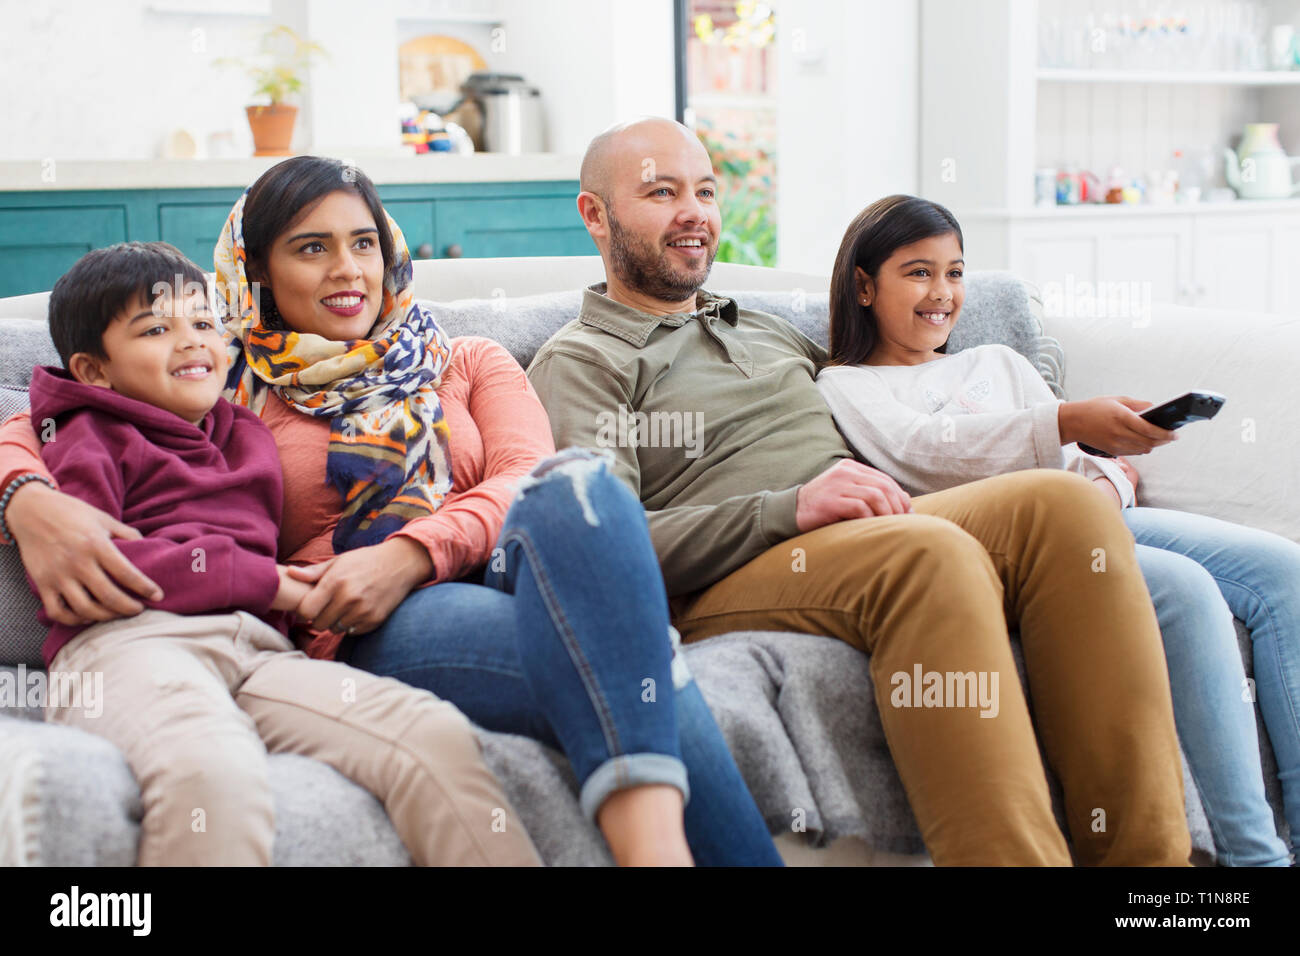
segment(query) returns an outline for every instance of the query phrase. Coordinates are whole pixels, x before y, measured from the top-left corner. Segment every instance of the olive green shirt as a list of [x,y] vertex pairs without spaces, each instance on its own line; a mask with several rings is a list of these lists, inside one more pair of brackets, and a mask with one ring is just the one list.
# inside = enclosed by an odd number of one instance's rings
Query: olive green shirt
[[714,583],[769,548],[797,534],[796,497],[800,486],[850,454],[814,381],[826,352],[782,318],[739,308],[733,300],[699,291],[696,312],[654,316],[606,298],[603,282],[586,290],[580,314],[539,349],[527,372],[548,412],[557,449],[573,445],[606,450],[614,456],[614,471],[642,501],[669,597],[689,593]]

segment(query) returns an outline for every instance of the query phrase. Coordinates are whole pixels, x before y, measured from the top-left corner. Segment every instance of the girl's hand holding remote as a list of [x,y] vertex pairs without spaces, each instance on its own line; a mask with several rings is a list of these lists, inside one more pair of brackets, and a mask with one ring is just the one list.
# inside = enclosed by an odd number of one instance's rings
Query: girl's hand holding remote
[[1176,439],[1178,435],[1173,431],[1160,428],[1142,419],[1138,412],[1150,407],[1152,403],[1119,396],[1108,396],[1063,403],[1058,407],[1058,424],[1062,445],[1076,442],[1089,445],[1117,455],[1130,454],[1145,454]]

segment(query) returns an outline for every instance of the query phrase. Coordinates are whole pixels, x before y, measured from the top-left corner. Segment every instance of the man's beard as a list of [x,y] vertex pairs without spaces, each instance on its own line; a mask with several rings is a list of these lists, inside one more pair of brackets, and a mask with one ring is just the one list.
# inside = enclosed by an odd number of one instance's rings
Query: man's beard
[[717,250],[710,248],[702,271],[674,269],[668,260],[666,250],[657,249],[621,227],[615,215],[611,204],[607,204],[610,232],[612,270],[619,280],[631,289],[658,300],[672,302],[683,301],[696,293],[706,281]]

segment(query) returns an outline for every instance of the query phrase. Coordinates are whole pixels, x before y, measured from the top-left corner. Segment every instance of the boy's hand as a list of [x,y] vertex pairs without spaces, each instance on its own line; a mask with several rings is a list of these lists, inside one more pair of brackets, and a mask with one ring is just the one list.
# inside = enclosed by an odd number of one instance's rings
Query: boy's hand
[[1119,396],[1112,396],[1062,403],[1058,408],[1058,425],[1062,443],[1081,442],[1115,455],[1132,454],[1143,454],[1177,439],[1177,432],[1160,428],[1144,420],[1137,413],[1151,407],[1152,403]]
[[377,629],[415,586],[429,579],[435,569],[426,548],[410,538],[397,535],[380,544],[353,549],[321,563],[307,567],[290,567],[289,572],[296,580],[315,584],[297,608],[297,614],[316,629],[342,634],[365,633]]
[[289,574],[290,568],[285,565],[276,564],[280,582],[278,590],[271,606],[271,610],[296,612],[302,600],[311,590],[311,585],[296,579]]
[[146,607],[135,595],[157,603],[164,596],[160,587],[135,567],[113,543],[113,539],[136,540],[143,536],[136,530],[87,503],[38,482],[29,482],[15,491],[6,511],[6,522],[50,619],[72,627],[140,614]]

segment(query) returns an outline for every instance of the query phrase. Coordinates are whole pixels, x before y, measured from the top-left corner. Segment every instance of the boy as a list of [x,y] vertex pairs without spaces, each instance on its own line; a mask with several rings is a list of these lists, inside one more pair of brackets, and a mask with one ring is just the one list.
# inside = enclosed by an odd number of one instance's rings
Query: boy
[[[51,335],[65,368],[35,368],[31,386],[32,415],[45,440],[41,455],[60,488],[133,527],[142,537],[115,542],[125,556],[163,589],[139,615],[78,629],[40,618],[51,628],[42,652],[51,671],[104,673],[104,700],[101,717],[50,700],[46,719],[105,736],[122,750],[139,783],[144,810],[138,856],[141,865],[268,865],[272,858],[273,804],[267,777],[267,749],[322,759],[380,799],[416,864],[537,864],[539,857],[485,764],[469,723],[453,706],[420,689],[296,652],[282,630],[310,585],[292,579],[275,559],[282,498],[282,470],[271,432],[254,414],[221,398],[229,361],[220,326],[206,305],[206,276],[170,244],[132,242],[90,252],[56,283],[48,303]],[[503,809],[511,816],[504,832],[492,825]]]

